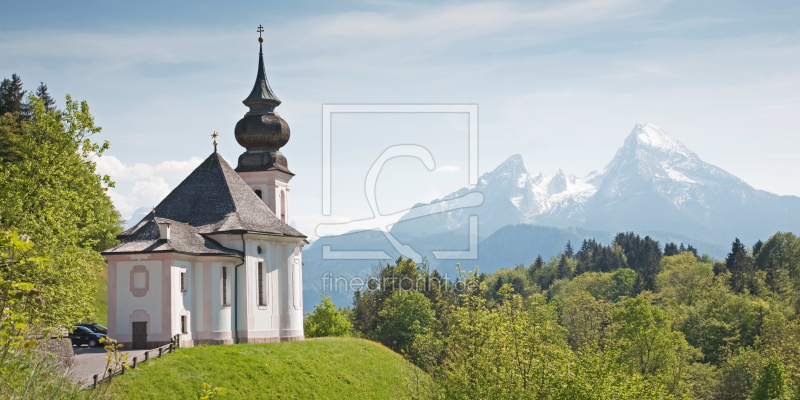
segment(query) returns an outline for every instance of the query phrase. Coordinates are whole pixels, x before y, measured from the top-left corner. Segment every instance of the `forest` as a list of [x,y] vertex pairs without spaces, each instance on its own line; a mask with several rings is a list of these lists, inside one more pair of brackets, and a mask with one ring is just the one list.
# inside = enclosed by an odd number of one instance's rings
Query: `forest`
[[[747,247],[736,238],[726,259],[720,260],[701,255],[690,245],[669,243],[665,245],[630,232],[617,234],[612,244],[604,245],[587,238],[576,252],[570,242],[559,254],[491,274],[479,273],[479,267],[462,272],[460,279],[468,285],[438,285],[439,273],[405,258],[379,267],[369,288],[355,293],[353,308],[337,308],[325,297],[307,320],[307,335],[352,335],[375,340],[400,353],[434,378],[409,384],[415,398],[666,399],[800,399],[800,238],[786,231]],[[383,282],[423,282],[418,285],[379,284]]]

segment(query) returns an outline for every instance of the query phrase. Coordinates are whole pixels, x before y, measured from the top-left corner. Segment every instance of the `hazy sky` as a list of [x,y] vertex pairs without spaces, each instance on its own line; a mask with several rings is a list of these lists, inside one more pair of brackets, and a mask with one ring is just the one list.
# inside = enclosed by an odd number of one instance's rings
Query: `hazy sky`
[[[577,1],[400,3],[388,1],[196,2],[5,2],[0,17],[0,74],[5,78],[17,72],[30,90],[43,80],[63,107],[65,93],[88,102],[111,147],[100,166],[118,182],[111,196],[126,218],[137,208],[154,206],[213,149],[209,135],[214,130],[221,132],[220,151],[234,166],[242,149],[235,141],[232,128],[248,109],[241,102],[251,90],[257,68],[257,25],[265,25],[265,60],[270,84],[283,103],[278,110],[292,128],[292,138],[283,151],[293,172],[290,220],[310,235],[321,214],[321,104],[421,103],[478,104],[480,123],[480,173],[489,171],[512,154],[521,154],[529,171],[552,174],[559,168],[579,176],[604,167],[636,123],[651,122],[679,140],[705,160],[738,176],[756,188],[784,195],[800,195],[800,5],[795,1],[665,1],[583,0]],[[386,146],[411,143],[427,146],[435,158],[437,170],[428,172],[419,160],[395,159],[386,164],[377,187],[381,211],[385,215],[446,194],[467,185],[467,117],[462,114],[346,115],[333,117],[333,219],[370,217],[362,186],[368,168]]]

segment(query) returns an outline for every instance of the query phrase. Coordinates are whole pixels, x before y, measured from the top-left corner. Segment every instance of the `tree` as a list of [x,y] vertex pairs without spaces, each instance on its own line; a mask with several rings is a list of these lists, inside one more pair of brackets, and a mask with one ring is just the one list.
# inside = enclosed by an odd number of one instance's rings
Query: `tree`
[[670,244],[665,245],[664,252],[664,256],[672,256],[676,255],[680,253],[678,248],[676,244],[674,242],[668,243]]
[[697,249],[695,248],[691,245],[687,245],[686,251],[691,253],[696,257],[694,258],[699,258]]
[[17,120],[27,119],[28,113],[28,109],[24,101],[26,91],[21,88],[23,84],[21,78],[16,74],[12,74],[11,79],[5,78],[0,85],[0,116],[9,113],[15,114]]
[[537,255],[537,257],[534,261],[530,266],[528,270],[528,274],[531,281],[535,281],[535,276],[538,271],[541,271],[545,264],[541,256],[542,255]]
[[753,263],[744,246],[737,237],[732,244],[732,248],[726,259],[726,266],[731,275],[730,285],[734,292],[741,293],[746,289],[751,289],[755,288],[752,282],[754,269]]
[[40,85],[37,88],[35,93],[38,98],[42,101],[47,111],[55,111],[56,109],[55,105],[56,101],[49,95],[47,85],[40,81]]
[[405,353],[414,342],[417,336],[426,334],[435,321],[435,314],[431,307],[430,301],[420,292],[399,290],[393,293],[386,303],[384,308],[379,313],[375,337],[382,343],[395,351]]
[[569,240],[566,246],[565,245],[564,255],[566,255],[566,257],[572,259],[574,255],[574,251],[571,245],[571,243]]
[[800,292],[800,239],[790,232],[778,232],[765,242],[758,253],[754,261],[755,266],[758,270],[766,272],[766,280],[772,290],[781,294],[785,294],[790,291]]
[[775,356],[769,358],[760,376],[758,377],[755,390],[750,398],[752,400],[789,400],[789,391],[786,380],[786,376],[783,363],[779,357]]
[[573,273],[572,269],[570,265],[568,257],[564,253],[560,259],[557,267],[556,274],[556,279],[570,279]]
[[599,247],[596,251],[596,255],[594,258],[594,265],[593,270],[598,270],[602,272],[612,272],[622,268],[627,268],[627,258],[622,248],[615,244],[611,246]]
[[0,163],[0,224],[6,229],[15,229],[36,241],[35,254],[52,260],[49,268],[41,268],[31,265],[16,272],[27,281],[48,284],[48,290],[43,292],[47,322],[56,326],[68,325],[93,315],[96,272],[104,267],[104,262],[98,251],[116,243],[115,235],[121,231],[120,218],[106,192],[108,186],[113,184],[109,177],[97,175],[93,159],[100,156],[108,147],[108,143],[97,144],[90,139],[101,130],[95,126],[87,104],[73,101],[68,95],[65,110],[61,112],[48,112],[42,101],[32,95],[28,97],[32,115],[31,119],[20,124],[18,149],[19,159],[12,163]]
[[352,329],[352,325],[349,320],[345,317],[341,313],[332,302],[330,297],[323,293],[321,302],[315,306],[314,310],[304,321],[304,332],[307,337],[344,337],[349,336]]
[[626,268],[622,268],[612,272],[612,278],[614,282],[614,288],[611,299],[615,301],[623,297],[630,296],[636,281],[637,275],[633,270]]
[[688,365],[696,356],[696,350],[689,346],[681,332],[671,331],[671,319],[665,312],[650,304],[648,300],[641,295],[635,298],[626,300],[614,312],[615,329],[613,337],[616,348],[620,349],[620,356],[624,365],[628,367],[630,372],[653,378],[665,385],[670,393],[678,393]]
[[605,345],[605,341],[611,329],[612,323],[612,305],[604,300],[597,300],[586,292],[579,292],[574,295],[567,297],[561,307],[560,324],[568,330],[567,340],[574,351],[591,348],[597,346],[602,349]]
[[691,252],[685,252],[674,256],[664,257],[661,262],[663,271],[656,277],[656,292],[659,293],[661,299],[672,304],[692,306],[700,299],[705,297],[710,287],[714,282],[713,265],[698,262]]
[[757,257],[764,243],[760,240],[758,240],[754,245],[752,250],[753,256],[753,257]]

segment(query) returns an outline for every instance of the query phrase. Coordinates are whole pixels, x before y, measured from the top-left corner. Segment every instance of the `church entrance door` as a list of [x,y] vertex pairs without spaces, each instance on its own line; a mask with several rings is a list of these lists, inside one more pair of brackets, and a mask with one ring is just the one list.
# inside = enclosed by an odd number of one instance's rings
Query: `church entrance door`
[[147,327],[146,329],[147,322],[132,322],[132,349],[147,349]]

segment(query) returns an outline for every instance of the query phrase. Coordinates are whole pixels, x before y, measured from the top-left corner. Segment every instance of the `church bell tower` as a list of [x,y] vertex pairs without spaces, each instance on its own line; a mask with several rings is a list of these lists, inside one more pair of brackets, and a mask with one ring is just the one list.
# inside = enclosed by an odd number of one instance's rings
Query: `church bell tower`
[[[283,222],[289,224],[289,181],[294,175],[288,168],[286,157],[279,151],[290,139],[290,130],[286,121],[278,115],[274,109],[282,103],[273,92],[266,77],[262,49],[263,39],[259,36],[259,62],[256,80],[252,91],[243,102],[250,110],[235,126],[235,138],[240,145],[246,148],[246,152],[240,155],[236,171],[254,191]],[[263,32],[263,28],[259,26],[258,33]]]

